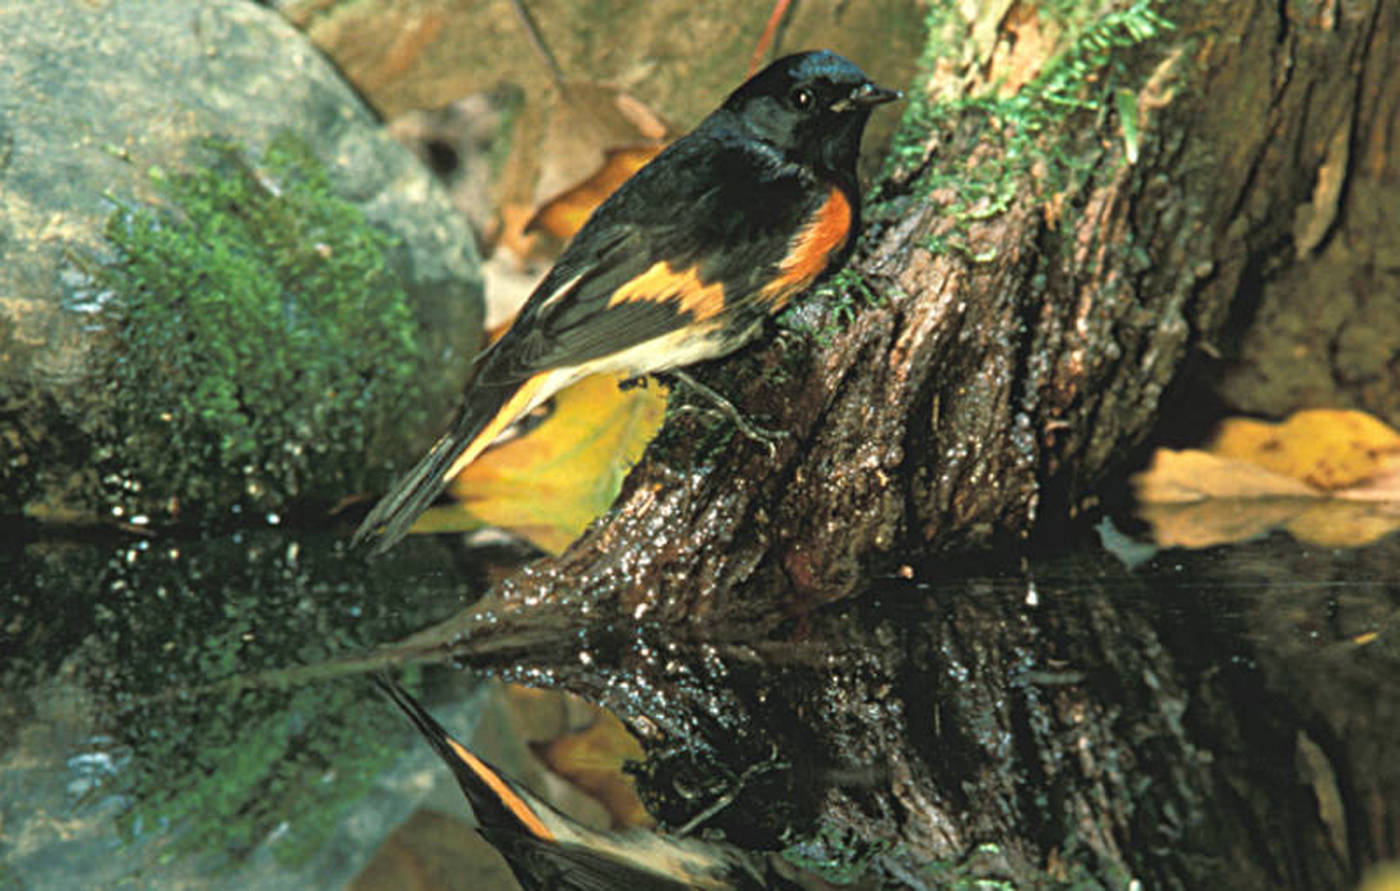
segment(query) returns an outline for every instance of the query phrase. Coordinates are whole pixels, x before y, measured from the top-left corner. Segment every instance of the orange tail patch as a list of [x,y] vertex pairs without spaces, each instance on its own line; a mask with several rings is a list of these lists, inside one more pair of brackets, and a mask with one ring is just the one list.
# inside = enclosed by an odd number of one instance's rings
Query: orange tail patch
[[467,749],[451,737],[446,737],[446,741],[460,760],[486,785],[491,789],[498,799],[535,838],[545,841],[555,841],[555,835],[539,818],[534,811],[504,780]]
[[443,476],[443,480],[451,480],[474,461],[512,423],[553,392],[545,389],[553,377],[552,372],[544,372],[535,375],[525,381],[510,399],[500,408],[492,419],[473,439],[467,447],[448,468]]

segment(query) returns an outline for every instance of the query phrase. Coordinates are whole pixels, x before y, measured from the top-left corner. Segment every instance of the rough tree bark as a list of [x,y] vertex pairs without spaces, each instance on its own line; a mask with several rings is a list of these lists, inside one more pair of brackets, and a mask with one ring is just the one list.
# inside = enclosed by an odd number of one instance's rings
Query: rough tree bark
[[[1154,887],[1321,887],[1342,885],[1368,857],[1395,850],[1394,830],[1377,830],[1363,851],[1336,851],[1309,800],[1267,801],[1247,769],[1227,776],[1211,753],[1247,760],[1253,747],[1291,762],[1297,721],[1279,718],[1284,743],[1245,735],[1262,688],[1209,675],[1168,624],[1089,585],[1055,617],[1029,618],[1016,596],[934,595],[925,590],[928,555],[1028,532],[1037,518],[1060,521],[1151,427],[1166,390],[1192,356],[1211,353],[1243,289],[1293,248],[1297,221],[1336,213],[1324,170],[1337,129],[1374,127],[1360,115],[1394,107],[1400,8],[1373,0],[1356,4],[1198,4],[1161,10],[1174,29],[1101,58],[1079,46],[1082,78],[1072,91],[1101,101],[1035,120],[1039,159],[1024,165],[1006,155],[1026,122],[987,102],[935,105],[930,130],[880,185],[855,268],[879,301],[867,306],[848,289],[808,305],[798,323],[828,336],[786,336],[710,371],[709,378],[768,424],[791,432],[774,454],[739,438],[721,446],[700,420],[676,417],[631,475],[613,511],[564,554],[511,577],[468,613],[384,655],[447,658],[535,683],[560,683],[618,708],[654,755],[647,788],[666,815],[686,810],[667,790],[772,758],[793,763],[719,823],[746,842],[774,845],[784,827],[810,830],[819,817],[860,841],[900,840],[907,864],[961,857],[980,840],[1000,844],[993,869],[1024,880],[1039,868],[1113,885],[1131,875]],[[933,82],[941,98],[970,97],[1025,85],[1072,36],[1035,10],[1015,5],[992,22],[947,21]],[[995,167],[1012,179],[955,213],[967,176]],[[915,581],[870,584],[886,573]]]

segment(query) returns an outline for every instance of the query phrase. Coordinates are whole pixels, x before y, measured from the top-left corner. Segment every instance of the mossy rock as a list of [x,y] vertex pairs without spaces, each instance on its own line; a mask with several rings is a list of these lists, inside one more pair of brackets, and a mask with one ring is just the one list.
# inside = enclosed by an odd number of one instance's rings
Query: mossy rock
[[111,491],[112,508],[126,512],[185,502],[216,509],[237,505],[270,510],[297,499],[326,502],[371,483],[367,455],[392,453],[398,432],[424,423],[423,381],[433,372],[399,278],[387,261],[392,242],[367,224],[359,209],[332,194],[324,168],[299,141],[282,136],[256,166],[231,145],[211,167],[173,177],[154,171],[173,209],[123,208],[113,213],[105,232],[119,256],[93,270],[95,314],[108,337],[95,364],[92,390],[102,405],[84,427],[100,446],[91,463]]
[[83,517],[145,513],[155,522],[325,503],[377,484],[422,449],[450,409],[480,341],[482,307],[479,262],[467,225],[416,158],[388,137],[373,114],[310,44],[274,13],[245,2],[210,0],[195,8],[168,0],[118,0],[70,7],[40,23],[22,9],[0,10],[0,79],[14,86],[0,118],[0,511]]

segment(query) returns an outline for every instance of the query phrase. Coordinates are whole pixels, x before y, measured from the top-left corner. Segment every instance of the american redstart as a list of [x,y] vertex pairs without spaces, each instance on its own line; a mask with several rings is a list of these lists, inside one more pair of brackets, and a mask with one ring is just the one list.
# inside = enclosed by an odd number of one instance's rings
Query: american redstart
[[860,205],[856,166],[863,131],[872,108],[902,95],[873,84],[854,63],[827,50],[795,54],[774,62],[735,90],[717,110],[636,173],[598,207],[524,305],[509,330],[482,354],[453,426],[371,511],[355,534],[356,544],[373,539],[372,550],[379,553],[395,544],[451,480],[515,422],[565,386],[599,372],[641,376],[727,355],[758,335],[764,321],[848,258],[859,230]]

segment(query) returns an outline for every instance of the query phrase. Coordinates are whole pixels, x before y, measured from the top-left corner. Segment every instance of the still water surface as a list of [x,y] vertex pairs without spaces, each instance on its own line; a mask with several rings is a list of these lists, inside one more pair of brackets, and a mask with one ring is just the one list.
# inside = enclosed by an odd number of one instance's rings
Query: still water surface
[[[337,538],[268,529],[194,540],[102,538],[37,540],[0,552],[0,889],[119,888],[342,888],[361,872],[385,837],[417,808],[426,793],[424,774],[438,770],[430,754],[355,673],[317,672],[314,667],[393,641],[465,609],[479,593],[447,550],[430,541],[410,541],[390,558],[368,566],[345,555]],[[1084,541],[1081,552],[1028,561],[983,561],[1002,569],[961,571],[929,583],[871,594],[906,610],[912,597],[1011,599],[1033,614],[1052,617],[1088,586],[1152,617],[1166,639],[1198,636],[1206,650],[1192,657],[1266,674],[1276,696],[1295,696],[1325,734],[1346,734],[1352,746],[1373,747],[1400,736],[1400,627],[1400,542],[1394,537],[1361,550],[1318,550],[1280,535],[1249,544],[1200,552],[1166,552],[1130,568],[1104,554],[1098,540]],[[458,674],[453,699],[433,706],[456,733],[469,739],[488,696],[485,686]],[[1388,831],[1358,835],[1355,826],[1348,831],[1382,855]],[[1296,783],[1293,772],[1280,771],[1280,782]]]

